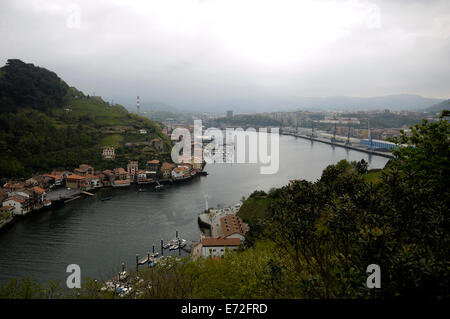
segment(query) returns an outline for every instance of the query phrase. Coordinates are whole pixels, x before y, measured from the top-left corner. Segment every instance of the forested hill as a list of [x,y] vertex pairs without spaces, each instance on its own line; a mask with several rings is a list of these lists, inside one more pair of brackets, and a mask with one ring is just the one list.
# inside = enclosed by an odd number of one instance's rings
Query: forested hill
[[16,59],[10,59],[5,66],[0,69],[0,112],[7,112],[16,111],[22,108],[30,108],[43,111],[53,108],[61,108],[63,105],[64,98],[68,91],[69,86],[54,73],[41,67],[37,67],[32,64],[28,64]]
[[[163,160],[170,159],[170,141],[162,132],[160,124],[135,114],[129,113],[121,104],[110,105],[101,98],[87,95],[65,83],[54,72],[15,59],[8,60],[5,66],[0,69],[0,179],[27,177],[35,173],[47,172],[53,169],[72,169],[82,163],[92,164],[96,170],[125,166],[128,159],[137,159],[142,163],[149,159],[157,158]],[[116,146],[116,161],[102,161],[101,153],[103,146]],[[164,150],[160,152],[146,142],[154,138],[160,138],[164,144]],[[140,134],[139,129],[146,129],[146,134]]]

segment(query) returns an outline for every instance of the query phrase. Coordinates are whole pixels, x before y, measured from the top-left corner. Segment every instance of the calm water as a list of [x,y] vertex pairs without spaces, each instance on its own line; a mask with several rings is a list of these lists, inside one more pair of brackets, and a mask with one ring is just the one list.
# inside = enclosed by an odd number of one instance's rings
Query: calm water
[[82,271],[82,277],[108,278],[120,268],[121,263],[125,262],[128,268],[134,268],[136,254],[143,255],[155,245],[158,251],[161,238],[165,240],[174,238],[176,228],[182,237],[192,241],[198,241],[200,233],[197,223],[197,216],[205,207],[205,194],[210,206],[234,204],[257,189],[267,190],[287,184],[290,179],[299,179],[316,180],[327,165],[346,159],[350,161],[364,159],[370,163],[370,168],[382,168],[388,159],[324,144],[284,135],[280,139],[280,168],[278,173],[273,175],[260,175],[258,164],[220,164],[208,165],[204,168],[210,174],[206,177],[200,177],[181,185],[168,186],[161,192],[152,191],[149,186],[148,192],[138,192],[136,188],[120,190],[101,190],[114,197],[108,201],[100,201],[102,194],[98,193],[93,197],[76,200],[62,207],[33,214],[15,224],[0,235],[0,283],[5,283],[9,278],[30,276],[40,281],[52,279],[64,281],[66,277],[65,271],[68,264],[79,264]]

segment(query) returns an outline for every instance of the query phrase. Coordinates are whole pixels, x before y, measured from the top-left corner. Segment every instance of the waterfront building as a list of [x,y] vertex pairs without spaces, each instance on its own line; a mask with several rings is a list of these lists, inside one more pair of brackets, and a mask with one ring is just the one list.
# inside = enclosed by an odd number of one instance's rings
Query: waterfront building
[[51,175],[60,177],[61,178],[64,180],[67,176],[71,175],[71,172],[67,171],[53,171],[52,170]]
[[155,160],[148,161],[147,164],[147,170],[149,171],[156,172],[160,169],[159,168],[160,161],[155,159]]
[[101,176],[102,180],[101,179],[103,186],[111,186],[113,181],[114,181],[115,177],[115,175],[113,171],[109,170],[104,170],[106,171],[103,171]]
[[174,169],[176,165],[171,163],[165,162],[164,162],[161,167],[161,169],[162,175],[164,179],[168,179],[171,178],[171,174],[173,169]]
[[101,178],[100,176],[92,175],[88,175],[87,174],[86,179],[89,185],[89,188],[98,188],[103,186],[101,182]]
[[77,167],[74,171],[77,175],[84,176],[89,175],[93,175],[94,171],[93,167],[86,164],[81,164],[78,169]]
[[24,183],[20,182],[9,182],[5,184],[4,183],[3,187],[5,190],[10,192],[24,190],[26,186]]
[[239,238],[222,238],[202,238],[201,242],[202,248],[202,257],[219,257],[223,256],[226,250],[231,250],[235,249],[239,246],[241,242]]
[[9,206],[14,207],[13,214],[16,215],[24,215],[30,212],[31,210],[31,206],[29,198],[24,197],[20,195],[16,195],[11,197],[10,197],[3,201],[2,206]]
[[153,182],[156,177],[156,173],[155,172],[139,170],[137,176],[137,183],[140,184],[148,184]]
[[50,179],[53,185],[58,186],[63,185],[64,179],[63,177],[59,175],[49,174],[47,174],[41,175]]
[[229,214],[220,219],[221,228],[223,235],[224,238],[239,238],[241,242],[244,241],[246,232],[246,228],[241,218],[238,216],[234,214]]
[[395,150],[402,146],[391,142],[378,140],[366,139],[361,139],[360,142],[361,144],[366,145],[370,148],[375,149],[380,149],[389,150],[392,148]]
[[141,134],[147,134],[147,130],[143,129],[140,129],[139,132]]
[[75,189],[84,189],[88,187],[89,187],[89,183],[86,177],[84,176],[79,175],[75,174],[72,174],[66,178],[66,185],[68,188]]
[[34,179],[38,182],[38,186],[39,186],[42,188],[47,189],[52,185],[54,184],[54,180],[50,177],[45,175],[39,175],[32,178]]
[[130,177],[128,173],[125,169],[121,168],[115,168],[114,170],[115,180],[129,180]]
[[133,181],[136,180],[139,168],[138,167],[138,161],[129,160],[127,166],[128,175],[129,175],[131,180]]
[[131,185],[130,180],[128,179],[126,180],[115,180],[112,184],[113,187],[127,187]]
[[32,189],[36,195],[39,203],[43,203],[46,198],[46,194],[47,194],[45,190],[38,186],[34,186]]
[[191,168],[188,164],[184,164],[176,167],[172,170],[172,179],[177,180],[181,180],[189,178],[190,177],[191,177],[190,171],[191,173]]

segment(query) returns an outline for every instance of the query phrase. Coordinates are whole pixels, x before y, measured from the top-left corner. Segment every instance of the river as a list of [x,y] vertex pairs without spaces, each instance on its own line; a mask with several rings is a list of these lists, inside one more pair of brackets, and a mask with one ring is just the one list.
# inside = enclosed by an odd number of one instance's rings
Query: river
[[[160,240],[172,239],[177,229],[181,237],[191,241],[199,241],[200,232],[197,222],[197,217],[205,208],[205,196],[207,196],[210,207],[221,205],[232,205],[239,202],[242,197],[247,196],[257,189],[267,191],[271,188],[285,185],[292,179],[316,180],[327,165],[336,163],[343,158],[350,161],[364,159],[369,162],[371,168],[382,168],[389,159],[290,136],[280,136],[280,167],[277,174],[261,176],[258,164],[209,164],[204,168],[210,174],[205,177],[197,177],[187,183],[168,186],[163,191],[153,191],[150,187],[144,192],[138,192],[136,187],[117,190],[103,190],[92,197],[84,197],[69,203],[65,206],[34,213],[18,221],[10,228],[0,234],[0,284],[6,283],[9,278],[28,276],[42,282],[49,280],[65,281],[67,264],[79,264],[83,278],[109,278],[119,270],[121,263],[125,262],[127,269],[134,269],[136,254],[142,256],[147,252],[152,250],[152,244],[159,252]],[[99,199],[107,194],[113,197],[108,202]]]

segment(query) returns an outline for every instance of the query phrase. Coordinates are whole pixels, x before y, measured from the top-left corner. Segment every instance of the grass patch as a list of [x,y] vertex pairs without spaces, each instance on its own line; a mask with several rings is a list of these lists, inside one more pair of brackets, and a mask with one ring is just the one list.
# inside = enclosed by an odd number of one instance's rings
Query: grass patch
[[371,169],[373,170],[369,170],[364,176],[364,180],[367,182],[377,183],[381,181],[381,177],[382,169]]
[[103,137],[101,141],[101,146],[113,146],[117,147],[121,145],[122,145],[124,138],[122,135],[115,134],[113,135],[108,135]]

